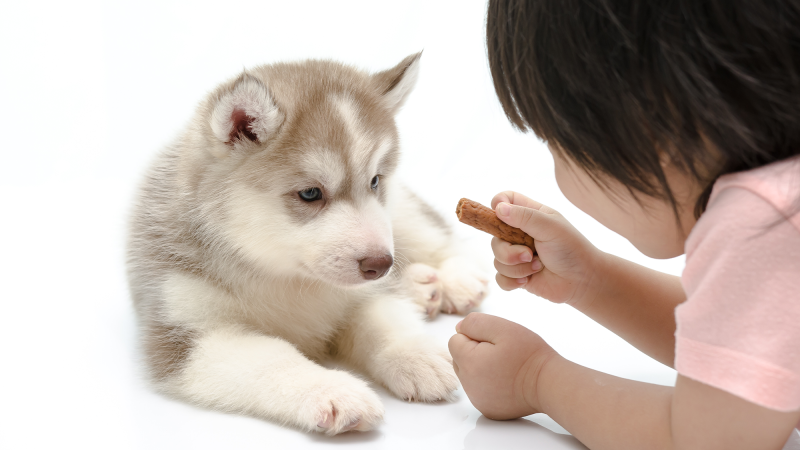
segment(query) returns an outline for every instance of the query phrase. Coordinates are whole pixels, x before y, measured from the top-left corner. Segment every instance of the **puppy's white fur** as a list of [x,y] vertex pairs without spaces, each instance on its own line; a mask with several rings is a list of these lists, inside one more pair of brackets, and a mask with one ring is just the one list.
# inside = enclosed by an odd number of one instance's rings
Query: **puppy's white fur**
[[[221,86],[202,103],[186,132],[156,160],[143,185],[132,217],[129,247],[129,274],[131,290],[140,320],[144,352],[157,388],[198,405],[271,419],[306,430],[334,434],[350,430],[369,430],[382,419],[383,409],[377,396],[362,379],[344,371],[326,369],[317,363],[330,355],[343,359],[399,397],[410,400],[431,401],[450,398],[457,385],[448,352],[421,333],[421,311],[433,317],[441,308],[461,313],[479,304],[485,293],[485,280],[457,255],[449,230],[440,217],[393,178],[399,151],[394,115],[410,93],[418,74],[419,55],[412,55],[390,70],[371,75],[327,60],[257,67]],[[361,262],[390,256],[396,261],[387,275],[377,280],[370,277]],[[300,193],[318,188],[321,198],[305,202]]]

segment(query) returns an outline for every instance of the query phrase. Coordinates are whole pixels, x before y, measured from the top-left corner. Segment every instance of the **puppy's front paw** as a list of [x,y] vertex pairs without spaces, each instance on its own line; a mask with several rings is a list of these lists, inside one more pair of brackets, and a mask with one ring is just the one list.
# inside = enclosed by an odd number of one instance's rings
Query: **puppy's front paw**
[[443,289],[443,296],[441,310],[446,313],[464,315],[481,304],[488,291],[488,279],[472,264],[463,257],[453,257],[444,261],[439,269],[438,273]]
[[373,428],[382,421],[384,410],[379,398],[375,392],[363,381],[345,372],[334,370],[327,370],[319,378],[305,393],[299,413],[299,421],[302,427],[310,431],[318,431],[330,435],[334,435],[352,430],[359,431],[367,431]]
[[424,336],[419,336],[391,344],[376,359],[377,372],[376,376],[388,389],[398,397],[405,400],[429,402],[453,399],[453,391],[458,388],[458,380],[453,370],[452,360],[448,352],[434,343]]
[[442,301],[442,286],[437,273],[437,270],[430,266],[419,263],[415,263],[408,266],[405,271],[404,275],[407,285],[411,288],[413,302],[418,305],[428,318],[434,318],[440,310]]

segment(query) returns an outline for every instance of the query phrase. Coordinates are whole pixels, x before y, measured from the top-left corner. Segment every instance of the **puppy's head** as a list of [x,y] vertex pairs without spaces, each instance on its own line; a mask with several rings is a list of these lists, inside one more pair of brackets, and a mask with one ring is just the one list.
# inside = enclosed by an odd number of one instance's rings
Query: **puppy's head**
[[222,86],[201,109],[203,113],[194,128],[203,138],[200,145],[205,155],[192,163],[198,175],[198,194],[220,210],[206,215],[213,218],[214,226],[237,251],[272,274],[307,276],[342,286],[358,285],[384,276],[392,268],[394,251],[391,224],[387,205],[399,154],[398,139],[394,116],[406,99],[416,81],[420,54],[408,57],[391,69],[373,75],[329,61],[315,61],[259,67]]

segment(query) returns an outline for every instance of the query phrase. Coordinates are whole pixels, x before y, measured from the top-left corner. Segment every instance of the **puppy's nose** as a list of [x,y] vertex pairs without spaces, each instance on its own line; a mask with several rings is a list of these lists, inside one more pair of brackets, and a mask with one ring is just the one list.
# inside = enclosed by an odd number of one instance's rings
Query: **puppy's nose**
[[379,278],[386,274],[393,264],[393,259],[391,255],[387,254],[386,255],[375,257],[368,257],[359,261],[359,266],[363,277],[368,280],[378,279]]

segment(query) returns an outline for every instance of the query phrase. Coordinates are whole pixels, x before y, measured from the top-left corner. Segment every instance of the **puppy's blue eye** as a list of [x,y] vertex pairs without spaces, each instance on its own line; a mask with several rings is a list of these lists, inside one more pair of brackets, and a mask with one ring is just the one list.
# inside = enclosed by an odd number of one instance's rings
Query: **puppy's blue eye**
[[375,190],[376,189],[377,189],[379,182],[379,177],[377,174],[371,181],[371,189]]
[[298,192],[299,197],[303,200],[307,202],[311,202],[322,199],[322,193],[320,189],[315,187],[316,188],[309,188]]

